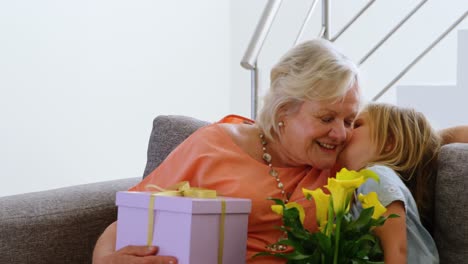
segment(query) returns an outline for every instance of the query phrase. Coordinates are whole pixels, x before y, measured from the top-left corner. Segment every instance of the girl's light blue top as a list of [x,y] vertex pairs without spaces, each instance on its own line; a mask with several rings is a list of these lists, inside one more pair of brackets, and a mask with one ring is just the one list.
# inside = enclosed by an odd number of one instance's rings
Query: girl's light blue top
[[[409,264],[415,264],[419,263],[424,264],[439,263],[439,258],[436,245],[430,234],[421,223],[416,203],[411,193],[396,172],[389,168],[384,166],[374,166],[369,168],[380,176],[380,184],[372,179],[368,179],[365,183],[358,188],[357,192],[364,194],[371,192],[376,192],[382,205],[387,206],[395,201],[400,201],[404,203],[406,214],[407,248],[407,259]],[[356,218],[359,215],[362,208],[358,201],[355,206],[352,207],[351,212]]]

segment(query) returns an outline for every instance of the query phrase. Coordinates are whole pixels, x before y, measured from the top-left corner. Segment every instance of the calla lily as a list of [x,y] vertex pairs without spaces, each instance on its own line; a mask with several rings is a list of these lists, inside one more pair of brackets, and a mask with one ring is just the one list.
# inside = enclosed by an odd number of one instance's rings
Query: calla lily
[[[370,177],[379,183],[379,176],[371,170],[351,171],[344,168],[333,177],[328,178],[327,191],[322,186],[314,190],[302,189],[304,196],[309,200],[313,199],[316,207],[315,215],[319,232],[311,232],[303,226],[299,226],[298,220],[304,224],[305,214],[304,209],[300,204],[293,202],[285,204],[279,199],[270,198],[277,204],[271,206],[272,211],[282,216],[283,224],[280,229],[287,231],[287,237],[280,243],[274,243],[271,247],[279,245],[299,245],[298,249],[293,246],[293,252],[289,253],[268,251],[259,253],[255,256],[274,256],[288,259],[287,263],[296,263],[296,261],[303,263],[331,263],[335,264],[356,262],[368,263],[371,257],[381,255],[382,250],[375,235],[372,231],[375,227],[380,226],[389,218],[396,217],[394,214],[384,218],[382,214],[386,213],[386,208],[380,203],[375,192],[364,195],[360,194],[357,198],[365,209],[365,214],[360,216],[356,219],[349,211],[355,191]],[[320,246],[304,246],[314,244],[318,242]],[[372,210],[374,215],[369,216]],[[294,210],[289,209],[296,208],[298,213]],[[352,250],[348,247],[352,244]],[[376,262],[382,259],[376,258]],[[362,238],[356,241],[358,237]]]
[[378,196],[376,192],[371,192],[366,195],[360,194],[359,193],[358,198],[361,203],[363,208],[366,209],[372,207],[374,207],[374,212],[372,216],[373,219],[377,219],[388,210],[382,205],[378,199]]
[[[299,204],[295,202],[292,202],[285,204],[286,209],[295,208],[297,209],[299,213],[299,217],[302,224],[304,223],[305,217],[305,211],[303,207]],[[272,211],[280,215],[283,215],[283,206],[281,205],[272,205],[271,207]]]
[[281,205],[271,205],[271,207],[272,211],[279,215],[283,215],[283,206]]
[[349,202],[355,189],[361,185],[369,178],[379,181],[378,175],[374,172],[368,169],[362,170],[358,172],[352,170],[350,171],[344,168],[336,174],[336,178],[329,178],[327,187],[330,192],[332,197],[335,214],[341,213],[345,212],[349,210]]
[[325,194],[321,188],[318,188],[314,190],[310,190],[303,188],[303,192],[306,197],[311,196],[312,196],[315,202],[316,210],[316,216],[319,227],[322,231],[327,223],[328,215],[328,211],[330,200],[330,196],[329,194]]
[[336,174],[336,179],[339,180],[352,180],[357,179],[361,177],[363,177],[364,182],[365,181],[370,178],[374,179],[375,181],[380,182],[378,175],[373,171],[368,169],[364,169],[359,171],[350,170],[352,171],[345,169],[347,168],[342,168],[341,171]]
[[333,178],[329,178],[328,180],[327,189],[330,191],[333,202],[333,208],[336,215],[340,214],[344,212],[346,207],[346,202],[348,195],[348,193],[352,193],[353,189],[350,189],[350,191],[341,184],[337,180]]

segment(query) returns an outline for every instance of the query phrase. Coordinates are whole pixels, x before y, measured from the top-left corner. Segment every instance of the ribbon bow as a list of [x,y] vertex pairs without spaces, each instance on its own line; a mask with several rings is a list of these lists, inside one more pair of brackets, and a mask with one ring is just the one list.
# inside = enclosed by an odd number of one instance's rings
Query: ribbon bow
[[216,198],[217,196],[216,190],[207,189],[194,187],[190,187],[189,181],[183,181],[169,187],[165,189],[153,184],[146,185],[146,189],[155,189],[158,191],[152,193],[152,196],[182,196],[196,198]]
[[[156,196],[180,196],[196,198],[203,198],[208,199],[217,198],[217,194],[216,190],[207,189],[195,187],[190,187],[189,181],[182,181],[165,189],[153,184],[145,185],[146,189],[156,189],[157,191],[151,193],[150,199],[150,203],[148,209],[148,225],[147,242],[147,246],[151,246],[152,244],[154,229],[154,205]],[[222,264],[223,257],[224,239],[225,216],[226,208],[226,203],[224,199],[221,199],[221,213],[219,230],[218,251],[218,264]]]

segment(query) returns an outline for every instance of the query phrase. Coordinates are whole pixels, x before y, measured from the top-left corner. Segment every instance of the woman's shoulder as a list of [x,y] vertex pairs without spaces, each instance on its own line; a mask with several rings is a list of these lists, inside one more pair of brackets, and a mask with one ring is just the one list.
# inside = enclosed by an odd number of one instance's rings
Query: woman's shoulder
[[239,115],[231,114],[224,117],[216,123],[221,123],[240,124],[250,124],[250,125],[255,123],[253,120]]
[[[260,144],[256,126],[251,123],[247,122],[250,119],[246,119],[239,116],[230,115],[217,122],[210,124],[199,129],[187,138],[183,145],[187,147],[195,147],[204,149],[206,147],[211,149],[220,147],[230,149],[242,150],[243,152],[250,153],[253,144],[256,143]],[[240,122],[241,120],[246,120],[246,122]]]
[[[235,155],[241,157],[245,157],[249,156],[254,159],[263,163],[261,143],[257,126],[250,122],[249,119],[234,115],[230,115],[217,122],[205,126],[199,129],[192,134],[173,151],[174,153],[181,154],[185,156],[207,156],[221,158],[225,155]],[[215,156],[210,154],[215,152]]]
[[219,137],[225,139],[226,136],[236,139],[235,138],[242,134],[242,128],[246,125],[251,125],[255,123],[252,120],[238,115],[227,115],[218,121],[214,123],[202,127],[194,132],[189,138],[194,138],[205,137],[205,139],[213,138],[217,138]]
[[259,129],[254,125],[246,123],[238,124],[227,123],[217,124],[227,134],[232,142],[243,152],[247,154],[253,158],[257,160],[262,161],[259,157],[261,157],[261,143],[259,135]]

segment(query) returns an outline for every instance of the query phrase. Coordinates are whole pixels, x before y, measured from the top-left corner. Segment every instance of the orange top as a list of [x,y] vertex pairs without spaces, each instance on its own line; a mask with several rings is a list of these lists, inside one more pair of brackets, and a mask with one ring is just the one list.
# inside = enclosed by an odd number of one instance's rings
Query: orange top
[[[146,184],[155,184],[164,188],[182,181],[189,181],[192,186],[214,189],[222,196],[248,198],[252,200],[252,209],[249,219],[247,247],[247,263],[253,264],[270,263],[285,263],[285,260],[267,257],[259,257],[252,259],[253,255],[259,252],[265,251],[265,246],[277,241],[281,234],[275,227],[281,225],[281,217],[271,211],[272,201],[265,199],[269,197],[282,198],[281,193],[274,178],[269,175],[269,168],[267,164],[257,161],[244,152],[218,124],[213,124],[197,130],[173,151],[169,154],[165,161],[137,185],[129,190],[136,191],[145,191]],[[292,194],[290,200],[302,204],[306,212],[306,218],[304,225],[310,230],[316,230],[315,209],[314,203],[305,199],[302,193],[302,188],[314,189],[325,185],[329,174],[328,171],[322,171],[306,166],[293,168],[275,168],[278,172],[285,191]],[[251,120],[237,116],[228,116],[219,122],[238,123],[252,123]]]

